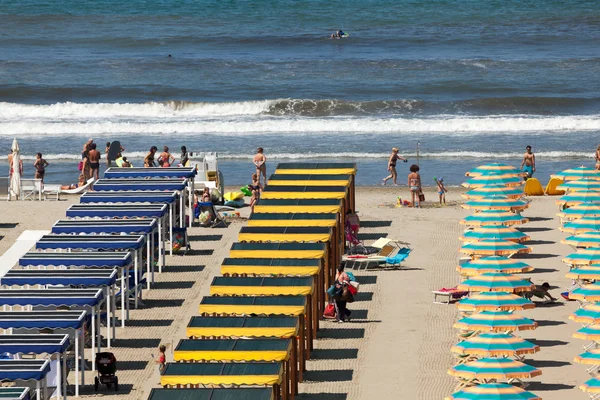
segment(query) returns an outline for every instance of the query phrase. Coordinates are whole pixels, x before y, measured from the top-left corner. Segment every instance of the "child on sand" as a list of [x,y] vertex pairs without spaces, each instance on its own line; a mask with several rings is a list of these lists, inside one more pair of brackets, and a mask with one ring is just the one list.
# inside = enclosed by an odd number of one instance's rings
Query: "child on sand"
[[421,178],[419,173],[418,173],[420,169],[418,165],[414,164],[410,166],[410,173],[408,176],[408,186],[411,194],[412,202],[412,207],[420,208],[420,202],[419,197],[422,192]]
[[262,147],[258,147],[257,152],[253,158],[253,163],[256,168],[256,174],[258,178],[259,184],[261,175],[264,177],[264,184],[267,185],[266,158],[264,154],[264,150]]
[[252,196],[250,200],[250,206],[253,208],[260,198],[260,193],[262,189],[262,185],[260,184],[259,177],[255,172],[253,175],[252,173],[252,182],[248,187],[252,192]]
[[440,204],[446,204],[445,192],[446,193],[448,192],[444,185],[444,181],[443,178],[438,179],[434,178],[438,188],[438,192]]
[[166,356],[165,354],[166,350],[166,346],[164,345],[160,345],[158,355],[155,361],[158,364],[159,372],[162,375],[166,367]]

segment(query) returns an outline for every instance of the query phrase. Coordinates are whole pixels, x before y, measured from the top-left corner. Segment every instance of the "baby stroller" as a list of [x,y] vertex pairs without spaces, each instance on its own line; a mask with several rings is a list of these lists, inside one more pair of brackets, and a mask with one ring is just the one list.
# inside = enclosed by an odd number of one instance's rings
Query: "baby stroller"
[[98,376],[94,380],[94,388],[97,392],[100,384],[105,384],[109,390],[113,384],[114,386],[114,390],[118,392],[118,378],[115,374],[117,370],[116,362],[117,361],[113,353],[109,352],[101,352],[96,354],[95,362],[96,368],[98,372]]
[[365,247],[363,242],[359,240],[357,236],[347,224],[345,231],[345,237],[348,244],[349,250],[348,254],[367,254],[367,250]]

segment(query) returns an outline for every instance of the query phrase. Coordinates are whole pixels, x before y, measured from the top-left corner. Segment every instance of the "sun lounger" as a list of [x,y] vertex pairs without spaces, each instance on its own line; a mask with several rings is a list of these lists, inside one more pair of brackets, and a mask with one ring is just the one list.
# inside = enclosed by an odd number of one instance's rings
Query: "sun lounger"
[[[468,294],[468,291],[459,290],[455,287],[456,288],[444,288],[434,291],[430,291],[433,295],[433,304],[450,304],[451,302],[459,300]],[[446,298],[442,301],[438,300],[439,297]]]

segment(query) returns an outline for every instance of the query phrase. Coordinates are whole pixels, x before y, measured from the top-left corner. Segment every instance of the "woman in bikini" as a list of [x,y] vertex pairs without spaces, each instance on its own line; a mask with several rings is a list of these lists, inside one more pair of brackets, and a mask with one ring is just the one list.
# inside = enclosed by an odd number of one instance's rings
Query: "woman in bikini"
[[389,179],[393,180],[394,185],[397,185],[397,173],[396,168],[397,160],[400,159],[404,162],[408,160],[398,155],[399,149],[394,147],[388,161],[388,166],[387,170],[391,173],[385,179],[384,177],[382,184],[385,185]]
[[45,170],[45,169],[49,164],[47,161],[42,158],[42,153],[37,153],[36,160],[33,165],[34,165],[35,169],[35,179],[41,179],[43,185],[44,180]]
[[154,157],[157,150],[157,146],[152,146],[149,152],[144,159],[144,167],[147,168],[156,167],[156,165],[154,161]]
[[418,165],[413,164],[410,168],[410,173],[408,176],[408,184],[411,194],[412,202],[412,206],[420,208],[419,196],[422,192],[421,179],[420,174],[418,173],[420,169]]
[[164,146],[163,151],[159,157],[158,161],[161,166],[161,167],[166,168],[170,167],[175,160],[175,159],[169,152],[169,148],[166,146]]

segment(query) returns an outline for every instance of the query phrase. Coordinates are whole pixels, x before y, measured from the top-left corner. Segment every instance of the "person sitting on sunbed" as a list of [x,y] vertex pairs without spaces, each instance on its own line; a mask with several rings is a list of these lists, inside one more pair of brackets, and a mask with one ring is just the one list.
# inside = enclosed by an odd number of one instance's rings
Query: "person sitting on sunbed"
[[86,184],[86,180],[84,175],[82,174],[80,174],[78,183],[77,184],[67,185],[63,185],[61,186],[61,190],[69,190],[76,189],[76,188],[84,186]]

